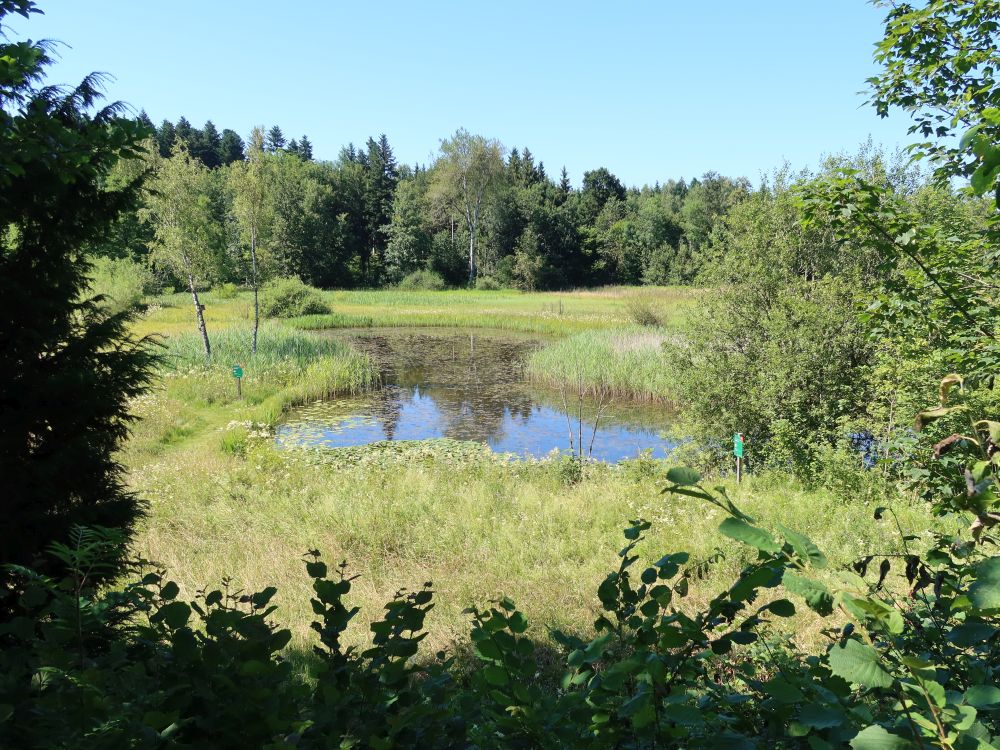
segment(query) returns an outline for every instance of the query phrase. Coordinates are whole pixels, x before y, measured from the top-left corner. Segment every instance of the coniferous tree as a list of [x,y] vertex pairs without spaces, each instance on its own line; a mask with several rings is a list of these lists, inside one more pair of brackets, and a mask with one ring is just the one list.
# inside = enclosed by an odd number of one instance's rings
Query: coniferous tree
[[156,139],[158,147],[159,155],[164,158],[169,157],[176,138],[176,131],[173,123],[165,119],[158,130]]
[[236,132],[227,128],[222,131],[219,149],[219,158],[222,164],[227,165],[238,161],[242,161],[246,158],[244,142]]
[[312,145],[307,136],[303,135],[299,141],[298,147],[299,149],[299,154],[304,160],[311,161],[313,158],[313,152]]
[[275,125],[267,131],[265,141],[266,149],[272,153],[285,148],[286,140],[280,127]]
[[[51,571],[52,557],[43,554],[52,541],[64,541],[75,524],[102,525],[130,530],[142,511],[139,502],[126,487],[116,455],[129,431],[128,403],[147,389],[154,357],[146,345],[128,334],[129,313],[112,314],[87,295],[89,264],[82,249],[101,240],[117,217],[136,208],[139,187],[134,182],[109,191],[102,186],[118,159],[138,157],[146,130],[117,104],[98,110],[100,77],[92,75],[72,90],[41,86],[41,80],[52,61],[46,44],[8,42],[6,20],[12,12],[27,17],[37,11],[30,0],[1,0],[0,5],[0,57],[8,62],[0,70],[0,199],[0,431],[0,492],[5,515],[0,530],[0,612],[9,611],[17,588],[13,573],[2,564],[15,563]],[[117,571],[93,571],[98,579]]]
[[366,243],[370,249],[369,257],[377,257],[380,263],[384,263],[384,256],[386,237],[383,230],[391,221],[393,199],[398,179],[398,166],[386,135],[382,134],[377,142],[370,137],[367,142],[367,151],[362,162],[365,169],[364,201],[365,211],[364,223]]
[[182,141],[189,150],[192,147],[196,132],[188,120],[182,116],[177,122],[174,130],[176,140]]
[[293,138],[289,143],[286,150],[290,153],[299,156],[299,145],[297,140]]
[[191,145],[192,154],[210,168],[218,167],[222,162],[220,157],[221,143],[221,137],[212,121],[208,120],[202,130],[197,132],[195,142]]
[[560,175],[560,181],[558,187],[561,202],[564,202],[568,197],[571,191],[571,185],[566,168],[563,165]]
[[143,108],[138,116],[137,120],[141,126],[147,130],[151,136],[155,138],[157,134],[157,131],[155,126],[151,119]]

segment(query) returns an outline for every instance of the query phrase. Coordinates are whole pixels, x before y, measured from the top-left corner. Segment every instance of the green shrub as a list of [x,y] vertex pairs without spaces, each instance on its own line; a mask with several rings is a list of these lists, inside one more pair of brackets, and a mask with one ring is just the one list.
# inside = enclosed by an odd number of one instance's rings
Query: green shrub
[[663,321],[661,316],[650,302],[637,298],[633,298],[627,303],[626,308],[628,314],[631,320],[637,325],[647,327],[654,327],[661,326]]
[[491,276],[478,276],[475,283],[475,289],[483,291],[499,291],[502,287],[498,280]]
[[212,291],[213,295],[218,299],[223,299],[227,300],[237,298],[239,291],[239,287],[235,284],[230,282],[226,282],[213,288]]
[[90,294],[104,296],[102,304],[112,311],[116,312],[132,308],[140,304],[145,296],[154,291],[153,275],[146,266],[128,258],[115,258],[100,257],[92,259],[92,269],[90,277]]
[[296,277],[272,280],[261,287],[260,296],[261,314],[265,317],[276,317],[280,318],[329,313],[330,309],[319,290],[309,286]]
[[398,287],[401,290],[412,291],[439,291],[445,289],[446,285],[444,279],[437,273],[433,271],[423,270],[419,270],[409,274],[399,282]]

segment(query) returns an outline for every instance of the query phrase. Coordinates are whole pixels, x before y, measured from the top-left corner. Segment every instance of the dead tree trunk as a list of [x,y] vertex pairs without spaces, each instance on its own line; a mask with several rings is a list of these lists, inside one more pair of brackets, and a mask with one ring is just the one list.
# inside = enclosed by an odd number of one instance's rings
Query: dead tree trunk
[[211,355],[211,347],[207,331],[204,315],[204,306],[200,304],[199,298],[196,290],[193,275],[188,273],[189,287],[192,297],[196,313],[198,328],[202,338],[205,350],[206,360],[210,359]]

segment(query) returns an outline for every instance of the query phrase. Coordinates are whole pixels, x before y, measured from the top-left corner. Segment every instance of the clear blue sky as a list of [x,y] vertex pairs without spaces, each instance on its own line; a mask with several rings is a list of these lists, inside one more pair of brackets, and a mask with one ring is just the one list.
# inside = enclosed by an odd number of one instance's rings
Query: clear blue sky
[[308,134],[318,158],[335,158],[342,145],[386,133],[400,161],[427,163],[442,139],[460,127],[501,140],[507,147],[527,145],[553,175],[565,164],[576,186],[584,170],[604,166],[634,186],[713,170],[755,181],[787,159],[795,168],[815,165],[823,154],[854,150],[868,137],[890,149],[909,142],[904,115],[880,121],[860,93],[875,70],[871,49],[882,34],[881,11],[860,0],[725,0],[634,2],[371,2],[304,0],[294,3],[223,0],[41,0],[44,16],[12,23],[15,35],[66,41],[51,81],[73,82],[92,69],[114,74],[108,95],[147,111],[156,123],[184,115],[199,128],[208,118],[245,136],[254,124],[279,124],[288,137]]

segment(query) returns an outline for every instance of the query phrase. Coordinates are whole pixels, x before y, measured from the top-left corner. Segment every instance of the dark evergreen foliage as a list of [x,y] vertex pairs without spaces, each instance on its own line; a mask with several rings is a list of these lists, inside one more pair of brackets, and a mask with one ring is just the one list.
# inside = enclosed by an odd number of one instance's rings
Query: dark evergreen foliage
[[[136,209],[138,191],[135,183],[111,191],[102,186],[118,159],[134,157],[149,131],[115,104],[98,109],[101,79],[93,74],[71,89],[43,86],[41,80],[51,61],[45,43],[2,43],[0,57],[12,61],[0,70],[0,171],[0,425],[0,494],[3,498],[4,522],[0,526],[0,563],[35,564],[50,541],[64,539],[75,524],[98,524],[130,530],[140,514],[140,504],[125,486],[114,455],[129,431],[128,402],[145,391],[154,357],[147,344],[132,339],[127,332],[128,313],[110,314],[86,295],[89,264],[82,250],[105,238],[117,218]],[[36,11],[30,0],[0,0],[0,23],[13,12],[26,16]],[[10,572],[0,572],[0,597],[10,588]]]

